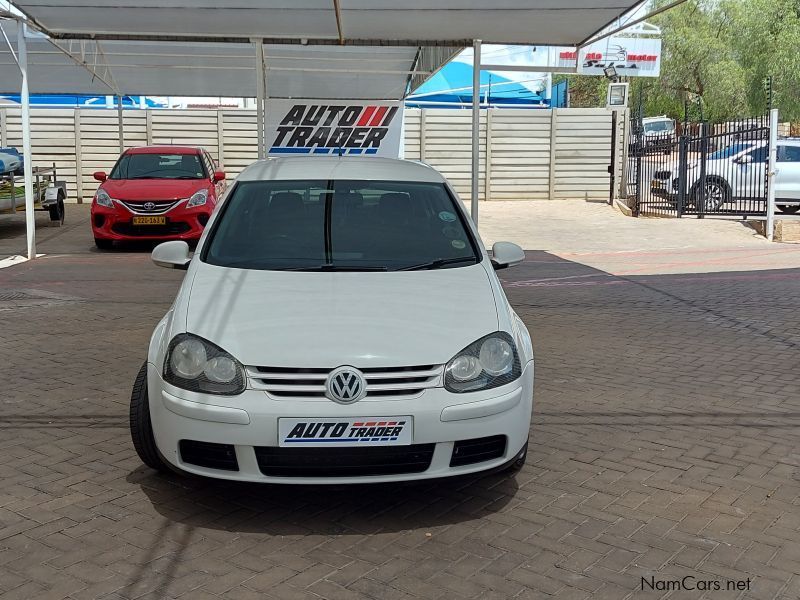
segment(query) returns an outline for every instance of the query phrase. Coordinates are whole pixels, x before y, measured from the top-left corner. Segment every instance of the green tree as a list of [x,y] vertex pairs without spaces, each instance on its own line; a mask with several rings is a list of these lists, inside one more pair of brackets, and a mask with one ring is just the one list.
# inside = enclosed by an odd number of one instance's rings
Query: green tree
[[592,108],[604,106],[606,101],[607,85],[607,81],[604,77],[577,75],[554,75],[554,84],[566,79],[568,83],[570,106],[576,108]]
[[[647,88],[646,105],[648,112],[667,113],[674,117],[681,117],[685,101],[697,98],[703,105],[704,116],[712,120],[722,120],[739,117],[750,113],[748,71],[741,63],[732,42],[736,29],[733,17],[737,12],[729,10],[729,2],[691,0],[654,18],[652,22],[662,28],[662,54],[661,77]],[[656,5],[665,4],[667,0],[659,0]]]
[[[767,76],[773,76],[774,106],[780,109],[782,120],[800,120],[800,0],[690,0],[653,18],[652,22],[662,29],[662,53],[661,74],[660,78],[631,78],[631,105],[636,108],[641,94],[645,115],[666,114],[674,118],[682,118],[687,101],[692,108],[692,117],[697,119],[699,105],[705,118],[716,121],[763,115],[767,107],[764,80]],[[565,76],[569,81],[572,107],[604,106],[607,83],[603,77]],[[653,0],[653,7],[665,6],[670,0]]]
[[731,41],[739,62],[748,73],[748,80],[745,84],[751,111],[762,114],[766,106],[763,83],[766,76],[774,76],[774,106],[780,109],[783,120],[800,120],[800,28],[800,3],[796,0],[740,0],[736,2],[728,2],[727,6],[736,24],[736,31]]

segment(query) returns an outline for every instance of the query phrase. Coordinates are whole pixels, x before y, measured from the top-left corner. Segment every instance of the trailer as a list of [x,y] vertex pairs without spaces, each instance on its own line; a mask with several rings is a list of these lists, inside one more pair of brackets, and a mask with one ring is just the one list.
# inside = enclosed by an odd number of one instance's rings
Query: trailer
[[[55,226],[63,225],[65,217],[66,182],[58,179],[56,167],[54,163],[51,167],[32,167],[34,210],[48,212],[51,224]],[[18,175],[12,172],[0,176],[0,214],[16,214],[16,211],[25,211],[25,199],[24,176]]]

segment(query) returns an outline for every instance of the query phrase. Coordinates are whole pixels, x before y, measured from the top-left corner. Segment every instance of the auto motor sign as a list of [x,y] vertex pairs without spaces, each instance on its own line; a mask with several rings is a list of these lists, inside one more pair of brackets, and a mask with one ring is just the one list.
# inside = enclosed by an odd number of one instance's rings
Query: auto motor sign
[[589,45],[581,49],[579,55],[575,49],[563,48],[559,49],[557,66],[566,67],[574,67],[577,58],[577,73],[585,75],[604,75],[604,69],[613,65],[618,74],[626,76],[657,77],[660,75],[661,47],[661,38],[631,38],[614,36]]
[[397,158],[400,152],[401,130],[403,118],[401,104],[396,102],[382,102],[303,100],[276,100],[268,100],[267,107],[266,138],[270,155],[304,154],[319,155],[371,155]]

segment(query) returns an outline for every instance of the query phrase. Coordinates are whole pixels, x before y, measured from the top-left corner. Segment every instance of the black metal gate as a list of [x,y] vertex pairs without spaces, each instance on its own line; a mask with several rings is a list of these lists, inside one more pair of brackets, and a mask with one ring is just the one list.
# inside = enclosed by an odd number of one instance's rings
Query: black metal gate
[[634,110],[631,118],[627,168],[629,203],[635,215],[672,216],[694,215],[701,218],[708,215],[747,216],[765,216],[767,211],[769,138],[769,116],[729,122],[714,125],[706,121],[695,123],[683,123],[677,128],[660,132],[646,130],[640,110]]

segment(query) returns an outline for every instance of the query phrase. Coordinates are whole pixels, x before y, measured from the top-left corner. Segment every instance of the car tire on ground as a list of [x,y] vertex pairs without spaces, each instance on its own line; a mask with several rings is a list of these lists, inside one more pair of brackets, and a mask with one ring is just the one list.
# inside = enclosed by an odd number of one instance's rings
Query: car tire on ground
[[130,405],[130,431],[134,447],[141,460],[148,466],[162,472],[166,472],[170,470],[158,451],[155,441],[150,417],[149,400],[147,389],[147,363],[145,362],[137,374],[132,391]]
[[[704,188],[704,211],[711,212],[718,210],[731,199],[731,193],[730,186],[723,180],[716,178],[706,178]],[[699,208],[700,192],[700,187],[698,183],[693,189],[692,198],[695,206]]]
[[98,249],[104,250],[108,250],[112,249],[113,245],[113,241],[105,239],[98,238],[94,238],[95,244]]
[[49,209],[50,222],[52,226],[59,227],[63,225],[65,220],[65,209],[63,197],[60,193],[56,204]]
[[800,211],[800,205],[784,205],[780,204],[776,206],[779,210],[779,211],[785,214],[794,214]]

